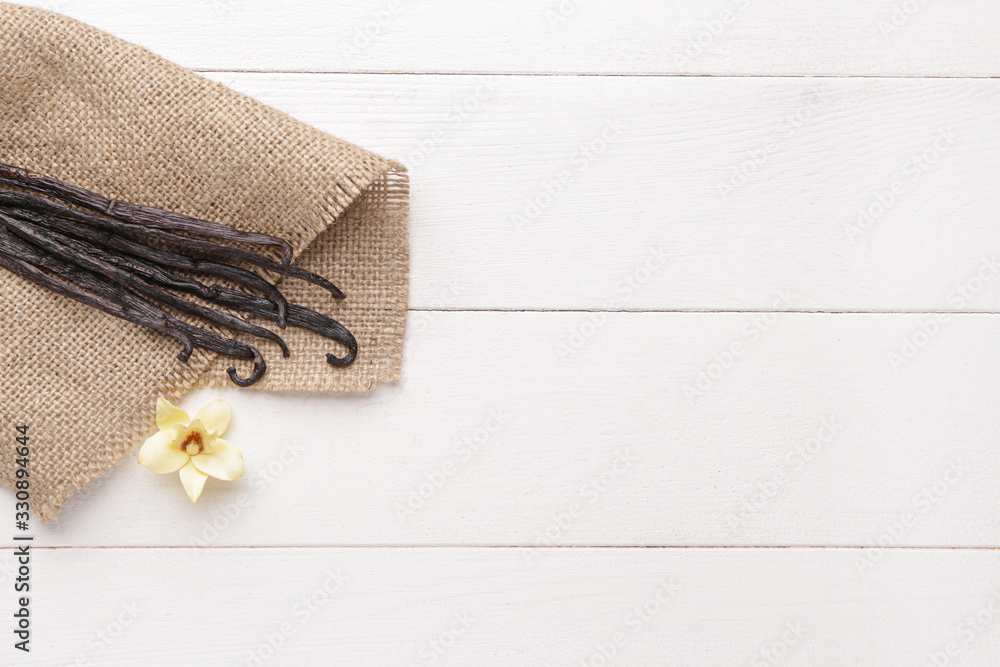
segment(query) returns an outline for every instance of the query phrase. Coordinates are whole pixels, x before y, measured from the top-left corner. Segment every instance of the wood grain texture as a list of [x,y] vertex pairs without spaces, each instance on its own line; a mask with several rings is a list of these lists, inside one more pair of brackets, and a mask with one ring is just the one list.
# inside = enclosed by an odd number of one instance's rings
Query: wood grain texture
[[769,310],[779,290],[791,290],[794,309],[846,311],[1000,310],[995,250],[1000,247],[995,175],[1000,169],[1000,139],[994,123],[1000,108],[1000,86],[994,81],[843,79],[401,76],[350,75],[212,74],[214,78],[344,138],[410,164],[412,187],[412,304],[414,308]]
[[993,435],[1000,427],[992,402],[1000,388],[1000,318],[992,315],[956,315],[929,337],[925,315],[569,313],[433,313],[411,313],[403,382],[365,396],[285,395],[240,391],[200,392],[185,403],[191,413],[217,395],[232,403],[235,423],[227,438],[243,450],[249,475],[237,483],[210,482],[198,505],[192,508],[175,475],[157,475],[127,459],[66,505],[57,523],[38,530],[42,545],[232,545],[685,545],[1000,546],[995,490],[1000,481]]
[[848,554],[840,550],[554,549],[527,565],[515,549],[86,549],[35,551],[39,605],[46,609],[36,620],[41,655],[29,664],[127,666],[154,664],[269,666],[514,664],[521,665],[761,665],[932,664],[931,657],[953,646],[952,664],[987,665],[1000,661],[1000,556],[995,552],[900,551],[886,558],[878,572],[859,578]]
[[182,4],[165,0],[149,0],[139,8],[124,0],[36,0],[27,4],[52,8],[139,43],[179,63],[193,68],[319,71],[617,73],[763,75],[996,76],[1000,67],[1000,43],[994,38],[1000,25],[1000,7],[978,0],[942,3],[917,0],[848,1],[805,6],[792,0],[765,3],[748,0],[685,0],[659,4],[636,0],[594,2],[589,0],[515,0],[504,3],[390,0],[311,2],[304,0],[195,0]]

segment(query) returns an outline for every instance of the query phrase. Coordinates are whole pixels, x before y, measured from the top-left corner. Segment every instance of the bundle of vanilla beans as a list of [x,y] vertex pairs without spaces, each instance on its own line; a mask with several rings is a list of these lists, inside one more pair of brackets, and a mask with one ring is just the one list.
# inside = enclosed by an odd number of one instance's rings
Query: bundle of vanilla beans
[[[225,328],[275,342],[288,358],[289,348],[277,334],[227,311],[241,311],[277,322],[282,329],[289,324],[307,329],[343,344],[349,352],[343,357],[327,354],[327,362],[335,366],[349,365],[357,355],[357,340],[342,324],[313,310],[289,303],[275,285],[241,263],[320,285],[339,299],[345,295],[327,279],[291,264],[292,249],[287,241],[270,235],[240,231],[224,225],[154,208],[112,200],[79,187],[17,167],[0,163],[0,183],[29,191],[0,189],[0,266],[54,292],[178,339],[184,347],[178,358],[186,362],[196,347],[253,362],[253,371],[244,379],[233,366],[227,371],[234,384],[245,387],[257,383],[267,370],[265,361],[257,348],[178,318],[170,309]],[[227,242],[279,247],[284,252],[281,261]],[[181,297],[178,292],[190,294],[228,310],[221,310]],[[205,278],[221,279],[238,288],[201,282]]]

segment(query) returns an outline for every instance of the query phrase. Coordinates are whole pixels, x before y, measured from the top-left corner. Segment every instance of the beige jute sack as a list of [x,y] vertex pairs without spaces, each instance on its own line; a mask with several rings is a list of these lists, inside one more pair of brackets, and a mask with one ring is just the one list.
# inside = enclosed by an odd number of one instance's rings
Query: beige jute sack
[[[272,343],[256,341],[268,363],[267,374],[254,390],[365,391],[400,377],[408,282],[407,181],[404,167],[340,140],[122,40],[55,13],[0,2],[0,161],[34,170],[120,200],[149,205],[288,239],[296,251],[295,263],[330,279],[348,294],[340,303],[320,288],[287,278],[278,283],[289,300],[340,320],[359,339],[359,357],[350,367],[336,368],[326,364],[325,352],[344,353],[336,343],[296,327],[278,330],[293,352],[286,360]],[[244,377],[251,365],[198,349],[187,364],[177,360],[177,341],[54,294],[0,269],[0,447],[3,484],[14,489],[17,425],[29,425],[31,509],[43,523],[55,517],[66,498],[111,467],[153,431],[157,396],[176,401],[196,387],[233,387],[224,369],[234,364]]]

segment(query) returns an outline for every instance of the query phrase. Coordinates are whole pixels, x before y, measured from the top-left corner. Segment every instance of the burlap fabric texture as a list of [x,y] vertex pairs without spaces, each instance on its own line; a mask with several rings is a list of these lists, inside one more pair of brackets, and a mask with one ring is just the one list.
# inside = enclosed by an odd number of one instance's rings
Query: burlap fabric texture
[[[253,340],[268,361],[267,374],[254,390],[365,391],[400,377],[408,282],[407,181],[404,167],[333,137],[132,44],[55,13],[0,2],[0,161],[34,170],[120,200],[149,205],[288,239],[296,251],[295,263],[329,278],[348,294],[340,303],[320,288],[287,278],[278,283],[289,300],[325,313],[345,324],[357,336],[360,352],[352,366],[336,369],[325,362],[325,352],[344,353],[334,342],[293,326],[280,332],[293,354],[286,360],[271,342]],[[251,364],[198,350],[187,364],[177,360],[177,341],[54,294],[0,269],[0,467],[4,485],[14,488],[16,425],[29,424],[32,511],[44,522],[53,519],[67,496],[102,474],[153,431],[157,396],[176,401],[194,388],[232,385],[224,369],[234,364],[245,377]]]

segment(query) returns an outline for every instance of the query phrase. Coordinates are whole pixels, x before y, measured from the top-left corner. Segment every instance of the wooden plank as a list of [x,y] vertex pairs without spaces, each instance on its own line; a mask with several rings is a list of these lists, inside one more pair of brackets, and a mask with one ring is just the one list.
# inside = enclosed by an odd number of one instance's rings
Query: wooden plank
[[166,549],[34,550],[32,604],[34,635],[31,654],[16,659],[19,665],[86,665],[119,666],[180,664],[297,667],[301,665],[516,664],[520,665],[891,664],[996,664],[1000,657],[1000,556],[995,552],[901,550],[892,553],[877,573],[858,577],[849,554],[839,550],[555,549],[528,565],[516,549]]
[[455,3],[447,0],[376,0],[367,2],[288,0],[278,3],[261,0],[203,0],[181,4],[164,0],[147,0],[140,9],[126,0],[35,0],[26,4],[53,8],[148,47],[184,65],[194,68],[317,71],[615,73],[788,75],[996,76],[1000,72],[999,7],[985,2],[935,3],[922,0],[846,1],[805,9],[793,0],[760,3],[749,0],[688,0],[660,3],[631,0],[600,2],[569,0]]
[[405,349],[404,380],[368,395],[328,396],[227,390],[195,393],[184,403],[192,412],[217,395],[231,402],[235,417],[228,439],[243,450],[249,474],[236,483],[210,481],[199,503],[192,507],[175,475],[157,475],[136,464],[135,453],[67,503],[57,522],[38,530],[43,545],[528,545],[695,545],[1000,546],[1000,524],[995,501],[1000,475],[993,434],[1000,431],[1000,415],[991,407],[1000,390],[1000,316],[963,314],[936,326],[928,315],[752,313],[412,313]]
[[213,74],[216,78],[336,135],[408,163],[412,172],[412,306],[416,308],[770,310],[779,291],[788,289],[798,310],[1000,310],[995,251],[1000,246],[995,175],[1000,169],[1000,135],[994,131],[1000,88],[996,81],[562,77],[366,76]]

